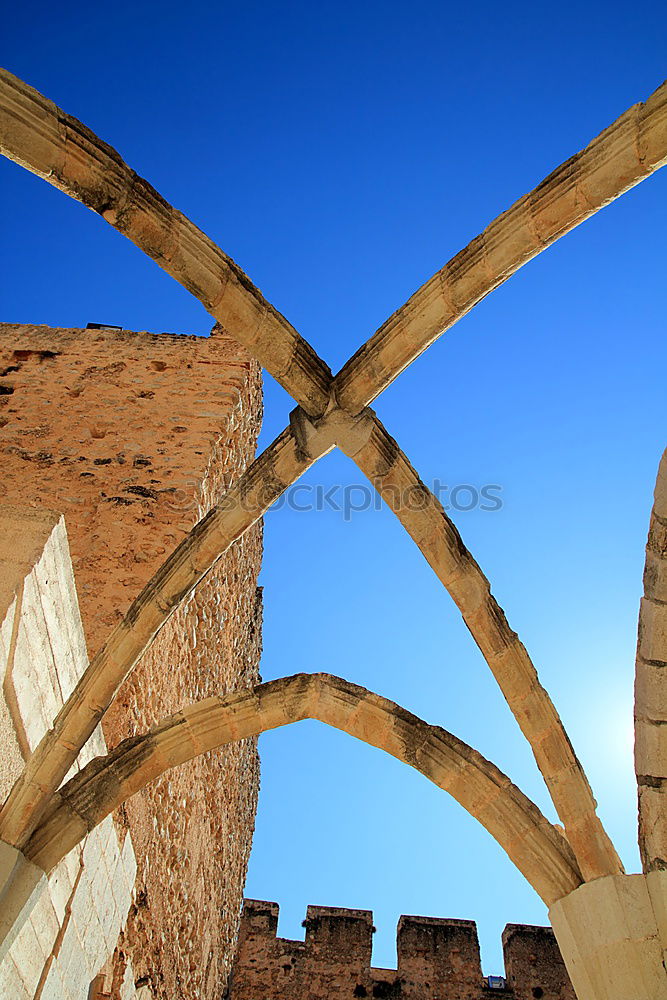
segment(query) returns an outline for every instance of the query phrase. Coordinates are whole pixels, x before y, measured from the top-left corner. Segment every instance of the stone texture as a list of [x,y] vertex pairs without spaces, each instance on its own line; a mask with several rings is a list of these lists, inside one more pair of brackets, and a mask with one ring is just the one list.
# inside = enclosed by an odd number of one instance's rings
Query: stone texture
[[305,718],[314,718],[381,749],[418,770],[452,796],[485,826],[548,905],[579,886],[583,879],[569,844],[562,834],[507,777],[472,748],[443,729],[429,725],[387,699],[334,676],[325,674],[296,674],[223,697],[212,697],[188,706],[139,737],[124,741],[104,758],[98,758],[59,789],[59,801],[26,844],[26,856],[48,872],[96,824],[140,790],[177,765],[181,765],[207,752]]
[[[3,884],[0,914],[0,997],[27,997],[42,1000],[73,1000],[87,996],[89,985],[113,949],[129,910],[133,892],[135,861],[130,839],[122,832],[122,847],[110,816],[63,858],[51,873],[49,880],[9,845],[0,844],[0,865],[10,877]],[[0,506],[0,616],[2,695],[2,744],[19,762],[37,744],[88,664],[63,517],[49,510]],[[73,770],[107,750],[101,731],[97,729]],[[10,770],[1,773],[0,798],[6,797],[14,777]]]
[[648,875],[628,875],[612,876],[584,884],[551,907],[549,914],[579,1000],[667,1000],[667,973],[664,960],[667,948],[666,925],[664,917],[667,894],[667,871],[655,871]]
[[74,573],[89,654],[95,654],[142,587],[169,553],[254,453],[261,412],[259,369],[231,339],[221,334],[208,338],[134,333],[111,330],[71,330],[0,323],[0,453],[3,465],[0,502],[58,511],[65,515]]
[[507,977],[483,978],[476,927],[473,921],[412,916],[400,917],[397,935],[398,969],[375,969],[371,963],[373,917],[370,911],[308,906],[304,942],[277,938],[279,909],[276,903],[246,899],[244,906],[238,948],[227,1000],[344,1000],[364,997],[391,1000],[486,1000],[494,996],[511,1000],[576,1000],[551,929],[509,924],[502,938]]
[[505,970],[507,984],[516,1000],[533,1000],[540,997],[554,997],[560,1000],[574,1000],[575,994],[564,964],[560,948],[553,931],[550,927],[509,924],[504,928],[502,939]]
[[[667,158],[667,87],[660,88],[643,104],[633,106],[584,149],[551,173],[532,193],[520,199],[423,286],[354,356],[333,381],[325,364],[258,292],[227,256],[122,162],[119,155],[78,122],[9,73],[0,72],[0,150],[97,211],[170,272],[215,315],[229,323],[237,338],[267,366],[313,420],[321,417],[333,397],[346,413],[339,421],[344,432],[352,419],[439,335],[532,256],[663,164]],[[486,581],[467,579],[445,548],[442,532],[431,532],[419,515],[405,526],[451,591],[490,666],[506,681],[503,691],[533,749],[584,877],[599,887],[602,877],[621,870],[620,862],[595,813],[595,802],[552,705],[535,681],[526,691],[525,652],[517,646],[496,602],[477,603]],[[188,588],[169,593],[162,578],[142,622],[131,619],[117,645],[126,647],[120,662],[96,660],[98,688],[91,682],[88,698],[76,698],[72,726],[64,726],[60,741],[50,738],[33,757],[25,780],[20,781],[3,818],[3,837],[23,847],[39,816],[106,707],[114,681],[122,678],[160,625],[160,597],[171,607]],[[642,851],[656,874],[664,867],[664,807],[651,790],[664,779],[665,758],[661,754],[662,741],[648,727],[664,720],[652,717],[640,721],[638,745]],[[646,641],[640,635],[640,653],[650,658],[667,634],[659,613],[648,612]],[[286,473],[279,486],[288,485],[303,467],[304,453],[282,436]],[[410,479],[408,464],[390,440],[394,455],[383,475],[390,489]],[[21,461],[49,464],[50,452],[13,446]],[[373,434],[368,461],[372,468],[388,457]],[[207,569],[217,556],[213,543],[198,553]],[[46,673],[52,675],[47,650],[38,645],[32,653],[46,662]],[[655,683],[641,686],[643,704],[655,696]],[[35,616],[34,592],[25,595],[26,616]],[[125,492],[156,501],[139,483]],[[92,438],[105,438],[108,428],[95,424],[89,429]],[[134,502],[122,493],[104,499],[121,505]],[[484,823],[486,803],[481,797],[473,810]],[[219,538],[218,556],[238,534]],[[54,707],[45,698],[38,709],[48,716]],[[38,352],[43,363],[57,356],[47,350]],[[136,580],[127,576],[122,585],[131,589]],[[33,718],[23,734],[28,745]],[[18,691],[25,668],[16,672]],[[345,445],[337,433],[331,443]],[[6,375],[21,369],[9,364]],[[28,430],[39,438],[41,427]],[[438,551],[443,561],[428,557]],[[462,549],[463,562],[471,557]]]
[[[315,422],[333,405],[339,420],[344,437],[356,415],[439,335],[532,256],[667,162],[667,89],[663,84],[646,102],[631,107],[583,150],[555,169],[536,189],[516,202],[438,272],[361,347],[334,379],[309,345],[273,309],[229,258],[125,164],[118,154],[77,121],[9,73],[0,72],[0,150],[99,213],[175,277],[215,315],[229,325],[236,338],[260,359]],[[404,525],[447,585],[491,668],[504,677],[502,689],[534,753],[585,878],[591,879],[622,871],[622,865],[596,813],[594,797],[555,710],[535,677],[530,694],[525,691],[525,652],[518,642],[513,651],[510,630],[495,600],[477,608],[480,580],[461,579],[440,531],[430,531],[419,516]],[[98,690],[91,682],[89,701],[83,698],[63,729],[62,741],[48,740],[32,759],[28,775],[18,784],[3,818],[2,834],[9,842],[23,846],[72,761],[64,745],[79,749],[97,720],[94,704]],[[128,625],[120,661],[94,663],[100,688],[134,666],[138,649],[151,637],[151,613],[155,630],[161,625],[158,598],[175,602],[187,587],[173,593],[163,578],[152,602],[142,604],[143,620]],[[372,433],[368,458],[372,467],[387,456]],[[293,482],[303,463],[291,462],[292,474],[282,485]],[[393,473],[410,471],[401,453]],[[108,691],[100,693],[100,714],[108,706]],[[444,536],[456,546],[457,539],[447,523]],[[339,433],[331,441],[347,448]],[[443,564],[428,555],[438,549]],[[168,582],[174,583],[179,574],[169,573]],[[196,538],[185,543],[197,550]],[[354,433],[353,448],[362,444]]]
[[[261,416],[260,367],[219,330],[209,338],[140,334],[106,330],[58,330],[0,325],[0,447],[5,473],[1,487],[5,501],[29,498],[36,512],[47,506],[65,512],[88,649],[95,652],[167,555],[252,460]],[[109,978],[131,965],[136,981],[148,983],[156,997],[218,997],[227,975],[233,951],[256,806],[258,767],[255,741],[245,741],[198,759],[160,780],[127,803],[115,818],[121,838],[130,829],[138,860],[136,899]],[[110,745],[131,736],[188,703],[211,694],[223,694],[257,682],[261,635],[261,599],[256,583],[261,557],[261,530],[253,527],[235,544],[166,625],[121,690],[103,725]],[[60,704],[41,698],[36,719],[27,722],[32,750]],[[50,654],[47,648],[31,651],[49,668]],[[14,682],[22,683],[23,661],[13,667]]]
[[649,527],[644,575],[644,595],[640,604],[636,666],[635,695],[635,770],[637,775],[639,812],[639,844],[644,872],[667,870],[667,603],[667,463],[666,451],[659,466]]
[[14,847],[0,841],[0,962],[3,961],[21,929],[28,921],[37,901],[46,890],[46,877],[43,871],[29,861]]

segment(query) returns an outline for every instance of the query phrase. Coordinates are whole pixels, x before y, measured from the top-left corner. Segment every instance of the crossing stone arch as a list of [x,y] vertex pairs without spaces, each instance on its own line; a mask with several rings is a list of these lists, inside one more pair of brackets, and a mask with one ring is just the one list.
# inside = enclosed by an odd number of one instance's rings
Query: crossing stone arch
[[49,871],[88,833],[127,798],[169,769],[225,744],[306,719],[316,719],[384,751],[416,769],[449,794],[489,831],[548,906],[576,888],[584,881],[566,838],[498,768],[465,743],[439,727],[431,726],[389,700],[338,677],[319,673],[294,675],[221,698],[211,698],[188,707],[153,727],[147,734],[124,741],[106,756],[94,759],[61,788],[24,849],[25,856],[45,871]]
[[[595,139],[504,212],[397,310],[334,376],[327,365],[221,249],[132,170],[111,147],[32,88],[3,70],[0,74],[0,151],[97,212],[200,300],[209,312],[260,361],[297,402],[288,426],[161,566],[100,650],[29,761],[0,812],[0,836],[7,844],[41,857],[35,845],[63,805],[61,783],[122,683],[164,623],[227,548],[307,469],[335,446],[352,458],[391,507],[455,601],[532,750],[564,828],[582,883],[552,904],[552,920],[580,999],[619,997],[621,950],[630,973],[627,999],[667,997],[667,979],[660,955],[667,946],[667,906],[663,876],[667,870],[667,826],[663,795],[667,774],[667,710],[661,666],[667,665],[667,622],[663,622],[665,500],[660,478],[652,522],[637,667],[637,765],[643,876],[627,876],[597,813],[594,795],[558,714],[526,650],[491,593],[490,584],[451,521],[369,405],[429,345],[528,260],[667,162],[667,85],[663,84],[646,102],[633,106]],[[637,907],[636,878],[649,901],[641,922],[633,921]],[[593,892],[600,931],[593,940],[587,911]],[[400,499],[418,493],[423,500],[418,509]],[[625,951],[611,938],[623,926]],[[654,941],[650,960],[645,944]],[[610,924],[602,911],[616,915]]]

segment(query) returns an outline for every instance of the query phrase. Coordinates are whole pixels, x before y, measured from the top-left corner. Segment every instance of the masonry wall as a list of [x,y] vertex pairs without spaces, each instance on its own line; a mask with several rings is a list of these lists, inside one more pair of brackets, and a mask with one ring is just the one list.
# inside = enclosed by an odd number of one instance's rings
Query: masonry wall
[[[0,672],[3,682],[0,697],[0,741],[3,765],[0,775],[0,797],[5,798],[22,767],[25,755],[34,748],[88,664],[63,519],[58,513],[0,506]],[[112,954],[132,903],[136,864],[130,837],[117,831],[110,816],[56,866],[42,895],[0,967],[0,997],[7,1000],[76,1000],[88,997],[90,984]],[[107,749],[99,726],[78,761],[76,769]],[[138,1000],[131,963],[117,991],[122,1000]]]
[[349,1000],[368,997],[389,1000],[489,1000],[493,997],[521,1000],[576,1000],[551,928],[508,925],[503,934],[505,976],[483,978],[477,930],[473,921],[409,916],[401,916],[397,932],[398,966],[396,970],[375,968],[371,964],[373,914],[369,911],[309,906],[305,923],[305,942],[277,938],[279,907],[273,902],[245,900],[237,951],[227,1000]]
[[[208,338],[97,330],[68,330],[0,324],[0,502],[28,503],[35,509],[49,508],[64,512],[87,645],[92,656],[165,557],[253,458],[261,417],[261,371],[242,349],[218,329]],[[137,860],[135,900],[102,987],[116,997],[131,965],[135,982],[156,998],[219,998],[229,973],[256,810],[258,763],[255,741],[244,741],[196,760],[170,773],[131,799],[114,818],[120,837],[129,829]],[[257,682],[261,637],[261,596],[256,586],[261,557],[261,525],[237,542],[164,629],[123,687],[103,724],[109,746],[138,732],[188,702]]]

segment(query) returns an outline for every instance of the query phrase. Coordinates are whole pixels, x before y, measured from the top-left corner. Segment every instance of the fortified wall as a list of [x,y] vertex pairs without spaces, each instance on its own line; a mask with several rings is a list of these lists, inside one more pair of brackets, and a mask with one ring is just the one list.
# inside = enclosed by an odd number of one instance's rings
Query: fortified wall
[[493,1000],[576,1000],[551,928],[507,924],[502,939],[506,976],[483,977],[476,926],[473,921],[402,915],[397,928],[397,970],[374,968],[371,964],[373,915],[370,911],[308,906],[304,942],[277,938],[279,906],[272,902],[245,900],[237,953],[226,1000],[296,1000],[372,998],[376,1000]]
[[[13,745],[2,774],[2,798],[82,671],[162,561],[253,459],[261,418],[261,369],[237,343],[216,328],[209,338],[133,333],[111,329],[68,329],[0,324],[0,504],[34,519],[50,511],[48,539],[58,527],[63,579],[72,571],[77,593],[51,607],[52,628],[74,636],[83,623],[75,677],[59,678],[67,641],[56,657],[48,628],[36,625],[48,592],[48,571],[13,625],[9,620],[3,679],[5,729],[11,728]],[[91,996],[218,999],[226,983],[234,949],[258,792],[258,760],[255,741],[249,740],[203,756],[167,774],[127,802],[105,829],[113,858],[124,849],[135,882],[123,912],[107,932],[116,938],[107,961],[99,968]],[[96,753],[144,730],[184,704],[257,682],[261,639],[261,596],[256,586],[261,558],[261,527],[257,525],[236,542],[163,629],[122,688],[93,746]],[[84,871],[85,845],[71,864],[69,891],[86,886],[87,905],[77,904],[77,921],[70,921],[74,895],[50,919],[39,949],[26,945],[9,996],[47,999],[45,966],[59,953],[65,919],[77,929],[79,946],[84,945],[87,912],[96,915],[109,901],[91,891]],[[43,553],[37,544],[29,560],[3,580],[8,591],[4,605],[14,609]],[[71,961],[59,964],[61,978],[50,995],[64,999],[88,996],[79,990],[87,948],[79,947],[79,972],[67,974]],[[25,664],[20,670],[11,652],[13,627],[26,632]],[[26,534],[20,526],[5,534],[6,547],[15,551]],[[45,694],[45,675],[52,676],[52,697]]]

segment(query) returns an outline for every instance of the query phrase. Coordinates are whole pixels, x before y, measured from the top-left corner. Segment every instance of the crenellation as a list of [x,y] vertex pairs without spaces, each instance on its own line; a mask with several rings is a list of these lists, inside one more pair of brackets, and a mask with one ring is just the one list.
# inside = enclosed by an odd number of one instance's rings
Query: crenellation
[[474,993],[482,979],[480,951],[475,921],[414,916],[401,916],[398,926],[397,941],[398,969],[400,976],[416,985],[444,990],[463,986]]
[[369,967],[371,963],[373,924],[373,914],[369,911],[317,906],[307,906],[305,945],[314,962],[321,966],[339,963],[342,950],[348,955],[350,964],[360,968]]
[[271,902],[245,899],[243,910],[243,922],[242,933],[249,934],[260,934],[268,938],[277,936],[279,913],[279,904]]
[[503,952],[507,981],[516,1000],[538,1000],[549,997],[558,1000],[570,1000],[574,994],[567,972],[561,958],[560,951],[553,931],[550,927],[509,924],[505,928],[502,936]]
[[576,1000],[551,928],[510,924],[504,929],[503,938],[506,976],[483,977],[476,923],[470,920],[417,916],[400,916],[397,929],[397,970],[374,967],[371,963],[373,916],[372,911],[316,906],[307,907],[304,943],[277,937],[279,906],[274,902],[246,900],[243,909],[238,947],[227,1000],[311,1000],[325,996],[330,1000],[364,998],[371,1000],[479,1000]]

